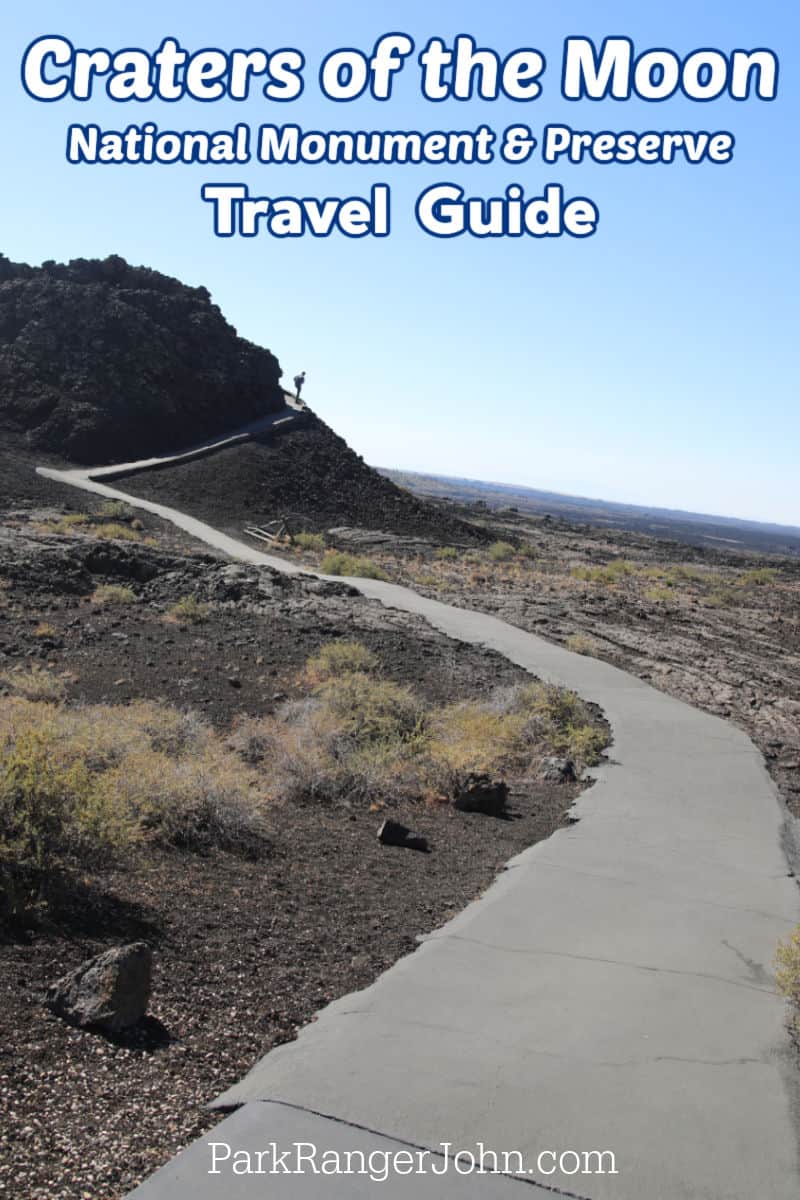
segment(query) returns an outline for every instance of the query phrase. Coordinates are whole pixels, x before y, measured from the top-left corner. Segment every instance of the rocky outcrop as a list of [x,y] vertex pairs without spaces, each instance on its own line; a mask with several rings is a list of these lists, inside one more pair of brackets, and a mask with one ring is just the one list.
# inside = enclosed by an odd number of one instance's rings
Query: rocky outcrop
[[493,816],[500,816],[505,813],[508,797],[508,787],[504,781],[491,779],[487,774],[470,774],[456,790],[453,801],[454,807],[460,811],[481,813]]
[[0,258],[0,424],[25,435],[30,446],[79,462],[96,464],[133,459],[184,447],[224,432],[283,406],[279,361],[268,351],[240,338],[202,287],[194,288],[145,267],[133,267],[116,255],[102,261],[77,259],[67,264],[46,263],[39,269]]
[[30,597],[55,592],[66,595],[85,595],[91,593],[99,580],[146,583],[182,565],[184,561],[157,549],[116,541],[103,541],[86,537],[48,536],[13,528],[0,528],[0,576],[9,581],[24,584]]
[[[41,535],[32,530],[0,527],[0,579],[22,586],[31,600],[41,595],[87,596],[102,582],[132,584],[146,599],[167,605],[184,596],[193,594],[206,603],[257,606],[276,599],[303,603],[308,596],[351,597],[358,593],[352,586],[303,575],[292,579],[269,567],[246,567],[204,554],[176,555],[145,544],[83,536]],[[47,511],[32,512],[32,523],[48,516]]]
[[137,942],[110,950],[85,962],[52,985],[47,992],[47,1006],[58,1016],[81,1027],[98,1027],[110,1033],[119,1033],[140,1021],[146,1013],[151,991],[152,953],[147,943]]
[[429,849],[427,838],[411,830],[401,823],[390,819],[385,819],[379,828],[377,834],[378,840],[382,845],[426,851]]
[[573,782],[578,778],[574,761],[568,758],[560,757],[547,757],[542,764],[542,780],[558,783]]

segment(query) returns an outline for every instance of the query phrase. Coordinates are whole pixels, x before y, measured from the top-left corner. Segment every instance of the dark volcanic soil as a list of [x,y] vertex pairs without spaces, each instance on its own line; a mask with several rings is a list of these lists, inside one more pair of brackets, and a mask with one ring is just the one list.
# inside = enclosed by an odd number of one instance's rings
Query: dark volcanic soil
[[[277,703],[301,693],[295,680],[304,663],[324,642],[343,636],[356,638],[376,653],[393,679],[416,685],[429,700],[445,702],[463,695],[478,695],[526,676],[501,657],[441,637],[422,620],[363,600],[346,584],[321,583],[310,576],[296,580],[267,569],[256,570],[204,554],[180,555],[139,544],[100,541],[88,536],[30,535],[39,514],[19,513],[0,532],[0,668],[33,661],[68,674],[68,699],[85,702],[121,702],[134,697],[155,697],[202,712],[218,725],[228,725],[239,712],[255,715],[273,711]],[[188,595],[213,606],[212,619],[197,625],[180,625],[165,619],[171,606]],[[129,606],[96,606],[89,597],[105,581],[132,586],[139,602]],[[43,622],[52,632],[41,635]]]
[[[39,929],[0,945],[0,1195],[29,1200],[114,1200],[216,1120],[203,1107],[272,1046],[289,1039],[329,1000],[363,986],[484,889],[508,858],[561,826],[578,787],[529,781],[512,797],[510,819],[496,820],[420,803],[393,807],[392,814],[430,839],[430,854],[379,846],[375,834],[384,814],[358,806],[276,805],[271,814],[271,855],[255,864],[221,852],[206,856],[139,850],[124,866],[92,879],[83,895]],[[389,678],[413,682],[430,700],[465,698],[528,677],[494,653],[451,642],[418,620],[353,597],[348,589],[132,543],[101,543],[85,535],[37,537],[38,513],[22,513],[0,527],[0,671],[34,659],[69,677],[71,701],[121,701],[134,697],[162,698],[200,710],[223,729],[237,712],[266,713],[296,689],[297,671],[322,642],[339,636],[357,637],[379,655]],[[109,945],[142,937],[157,953],[151,1017],[129,1039],[116,1042],[65,1025],[42,1008],[42,992],[51,980]],[[173,601],[191,593],[212,606],[207,622],[183,629],[163,619]],[[99,583],[129,584],[138,595],[135,605],[97,608],[88,597]]]
[[259,439],[199,460],[162,470],[143,473],[117,481],[114,485],[125,492],[175,507],[241,537],[243,525],[287,518],[296,526],[314,531],[345,524],[472,545],[486,540],[482,530],[401,490],[366,465],[330,428],[311,414],[306,425]]
[[[98,512],[104,504],[103,498],[40,476],[36,473],[36,466],[52,466],[57,469],[66,469],[65,461],[29,449],[24,438],[19,435],[0,430],[0,521],[5,513],[17,511],[23,514],[32,510],[53,509],[59,513]],[[149,515],[147,521],[149,533],[157,534],[161,547],[192,553],[197,551],[198,543],[171,524]]]

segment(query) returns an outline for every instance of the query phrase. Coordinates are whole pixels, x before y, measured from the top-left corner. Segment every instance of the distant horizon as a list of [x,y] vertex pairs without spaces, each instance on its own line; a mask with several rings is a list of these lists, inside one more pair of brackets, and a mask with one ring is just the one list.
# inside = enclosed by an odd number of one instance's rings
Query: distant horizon
[[437,472],[397,466],[392,467],[370,463],[373,469],[381,473],[398,473],[445,482],[458,482],[531,493],[538,496],[552,495],[565,500],[580,500],[607,506],[638,509],[643,513],[680,515],[707,518],[711,520],[743,524],[750,524],[775,529],[789,531],[800,537],[800,525],[748,516],[739,516],[691,509],[683,507],[646,504],[638,501],[614,500],[600,496],[564,491],[554,488],[538,488],[528,484],[467,476],[444,474]]
[[[398,472],[445,481],[462,482],[532,493],[539,495],[552,495],[567,500],[581,500],[603,505],[637,509],[644,513],[682,514],[687,516],[708,518],[716,521],[746,523],[794,532],[800,537],[800,524],[763,517],[728,514],[700,508],[690,508],[680,504],[655,503],[628,499],[610,498],[599,493],[577,490],[571,491],[552,486],[536,486],[532,484],[475,475],[452,474],[432,469],[380,465],[370,462],[371,467],[380,472]],[[36,257],[33,261],[17,258],[4,247],[0,247],[0,256],[14,262],[40,269],[46,260]],[[127,259],[130,266],[141,267],[165,274],[170,273],[150,263],[137,263]],[[188,286],[206,286],[202,284],[190,284],[176,275],[171,277]],[[289,371],[281,370],[281,380],[289,381]],[[354,449],[367,461],[367,455],[355,445]],[[233,323],[223,307],[219,306],[225,319]],[[281,382],[282,389],[292,395],[288,388]],[[264,349],[263,343],[249,338]],[[218,303],[212,293],[211,303]],[[333,431],[342,434],[338,425]],[[353,445],[348,435],[348,444]]]

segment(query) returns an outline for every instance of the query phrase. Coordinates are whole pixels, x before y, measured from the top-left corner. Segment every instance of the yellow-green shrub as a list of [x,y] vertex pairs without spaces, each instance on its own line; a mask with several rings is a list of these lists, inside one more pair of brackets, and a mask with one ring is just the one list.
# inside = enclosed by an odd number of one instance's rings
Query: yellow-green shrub
[[[312,691],[305,699],[286,704],[275,718],[238,720],[229,742],[248,764],[268,764],[268,775],[277,797],[289,800],[386,799],[419,794],[418,761],[426,740],[426,705],[407,687],[368,675],[378,662],[360,643],[332,643],[306,664],[305,681]],[[366,669],[339,671],[349,660]]]
[[133,510],[126,502],[118,500],[108,500],[102,504],[100,511],[100,515],[105,518],[116,521],[129,520],[134,516]]
[[370,673],[376,670],[379,665],[378,658],[365,646],[356,640],[343,639],[325,643],[319,653],[308,660],[305,669],[305,678],[308,683],[315,686],[331,678],[335,678],[354,673]]
[[777,569],[764,567],[751,569],[741,574],[736,581],[739,586],[745,587],[753,585],[758,586],[764,586],[773,583],[778,579],[780,574]]
[[168,618],[178,624],[201,624],[208,618],[209,611],[208,606],[202,603],[194,596],[185,596],[172,605],[168,612]]
[[645,589],[644,596],[648,601],[655,603],[669,602],[675,599],[673,592],[667,587],[655,587]]
[[354,673],[325,681],[314,690],[325,712],[336,725],[338,734],[360,745],[377,742],[403,742],[421,734],[424,724],[424,706],[410,688],[385,680],[376,680],[362,674]]
[[124,585],[110,584],[103,584],[96,588],[91,597],[91,602],[99,606],[108,605],[124,605],[134,603],[137,598],[132,588]]
[[41,532],[63,535],[77,532],[104,539],[135,541],[140,541],[140,531],[143,527],[140,521],[122,524],[122,520],[129,520],[133,512],[124,502],[110,501],[102,506],[98,515],[94,517],[86,513],[70,513],[53,522],[42,526]]
[[325,547],[325,539],[322,534],[305,531],[302,531],[293,535],[291,540],[293,544],[303,549],[320,553],[324,551]]
[[8,697],[0,700],[0,874],[9,897],[5,909],[17,913],[38,896],[48,898],[48,879],[72,870],[90,869],[100,860],[136,840],[145,839],[161,844],[201,850],[215,846],[252,854],[264,848],[263,819],[265,795],[257,777],[200,718],[165,705],[141,701],[127,706],[91,705],[75,708]]
[[580,765],[592,766],[598,763],[606,743],[606,736],[601,730],[587,723],[568,725],[561,733],[557,733],[552,739],[553,749],[557,752],[562,752]]
[[528,772],[538,759],[550,753],[566,753],[580,766],[596,763],[606,741],[604,733],[595,727],[585,704],[573,693],[538,683],[497,692],[486,700],[462,702],[437,709],[427,705],[412,689],[356,671],[317,681],[317,666],[305,673],[314,690],[305,699],[289,703],[273,718],[239,721],[229,742],[247,763],[266,765],[275,796],[287,800],[334,800],[342,798],[377,801],[452,794],[469,774],[484,773],[497,777]]
[[90,531],[93,536],[104,539],[113,540],[140,541],[140,535],[137,530],[133,529],[130,525],[123,525],[117,522],[102,522],[92,526]]
[[785,941],[780,942],[776,954],[776,963],[777,969],[776,976],[779,989],[792,1005],[793,1013],[793,1022],[800,1033],[800,926],[797,926]]
[[88,514],[72,513],[64,516],[54,522],[42,525],[41,530],[42,533],[52,533],[63,535],[78,531],[84,526],[88,525],[90,519]]
[[488,554],[490,559],[495,562],[507,561],[513,558],[515,554],[515,548],[510,542],[500,540],[495,542],[489,547]]
[[210,737],[200,749],[176,759],[165,751],[142,745],[129,752],[121,763],[107,772],[104,782],[127,812],[132,814],[143,833],[160,843],[186,849],[201,850],[214,846],[232,850],[258,851],[260,825],[255,778],[241,761]]
[[736,603],[737,597],[731,588],[718,588],[705,595],[702,599],[703,604],[708,607],[717,608],[730,606]]
[[603,566],[594,567],[586,566],[577,566],[571,569],[572,577],[584,581],[611,584],[619,583],[628,576],[635,574],[636,570],[635,565],[627,560],[617,559]]
[[424,772],[425,783],[431,791],[450,795],[468,775],[478,773],[501,774],[521,767],[525,744],[525,719],[522,714],[513,712],[493,712],[482,702],[466,702],[447,707],[431,718],[431,738],[426,748],[429,761]]
[[21,918],[32,906],[46,901],[63,873],[77,866],[92,866],[128,842],[134,827],[112,797],[82,761],[71,761],[58,753],[59,745],[42,726],[18,729],[15,738],[2,744],[0,775],[0,913],[6,918]]
[[575,633],[567,638],[565,644],[566,648],[572,652],[587,656],[593,656],[597,654],[598,647],[595,641],[587,635],[582,633]]
[[328,551],[322,560],[320,569],[323,573],[336,576],[343,576],[367,578],[382,580],[388,579],[387,574],[375,563],[370,559],[336,551]]
[[555,752],[565,754],[574,759],[578,767],[593,766],[598,762],[606,741],[605,733],[593,724],[590,713],[586,705],[575,692],[549,684],[534,683],[521,688],[519,704],[530,720],[528,735],[535,733]]
[[24,670],[12,670],[0,674],[0,684],[13,695],[33,701],[44,701],[53,702],[63,699],[66,693],[66,685],[64,680],[38,665],[34,665]]

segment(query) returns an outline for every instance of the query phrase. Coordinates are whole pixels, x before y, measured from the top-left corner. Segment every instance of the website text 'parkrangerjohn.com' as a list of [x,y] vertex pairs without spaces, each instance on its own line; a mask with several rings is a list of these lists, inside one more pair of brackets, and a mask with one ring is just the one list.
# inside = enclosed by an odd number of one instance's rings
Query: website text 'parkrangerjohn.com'
[[416,1148],[353,1150],[344,1151],[320,1146],[310,1141],[288,1142],[282,1146],[275,1142],[267,1142],[261,1150],[237,1148],[225,1141],[209,1141],[209,1175],[262,1176],[296,1175],[341,1176],[363,1176],[376,1183],[386,1182],[391,1176],[467,1174],[481,1173],[546,1178],[557,1174],[570,1176],[619,1174],[614,1153],[608,1150],[542,1149],[531,1162],[518,1151],[493,1151],[479,1141],[472,1149],[457,1148],[450,1142],[440,1142],[435,1150]]

